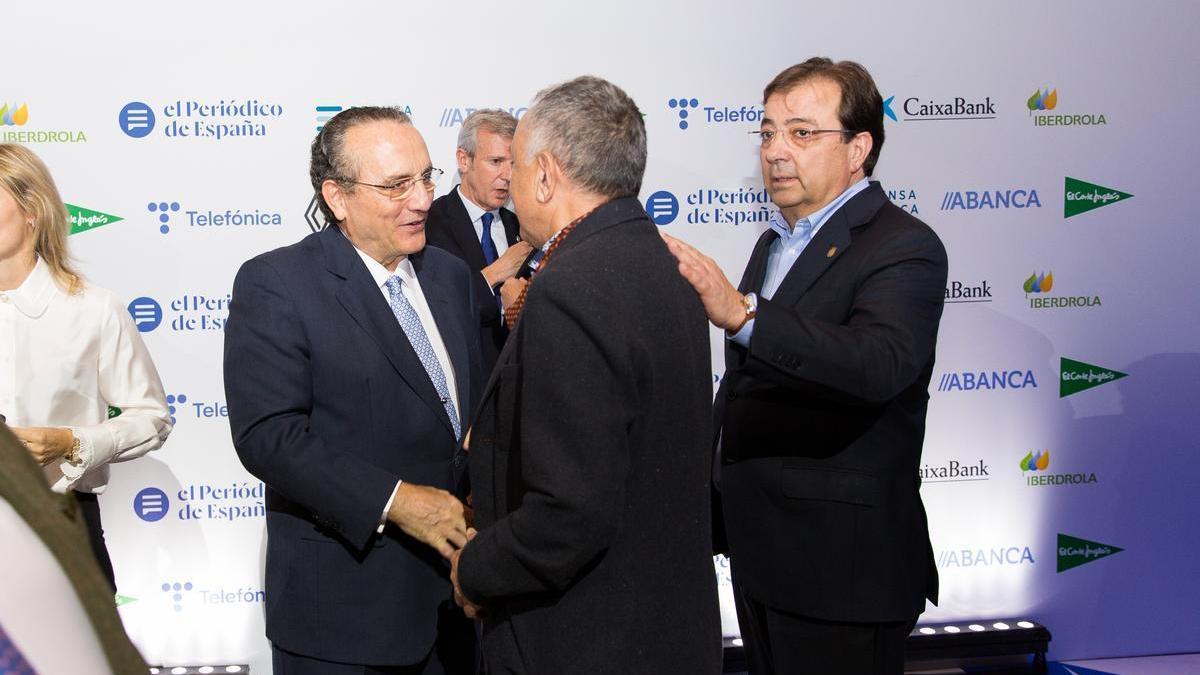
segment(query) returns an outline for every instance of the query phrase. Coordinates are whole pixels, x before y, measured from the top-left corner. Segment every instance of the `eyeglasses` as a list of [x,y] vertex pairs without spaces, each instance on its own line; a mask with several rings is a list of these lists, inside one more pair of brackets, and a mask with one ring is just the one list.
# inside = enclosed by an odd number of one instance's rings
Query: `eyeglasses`
[[[835,133],[852,136],[863,132],[844,129],[811,129],[803,127],[786,129],[784,136],[792,146],[800,148],[807,147],[821,134]],[[778,133],[774,130],[756,130],[747,133],[764,148],[769,147]]]
[[391,200],[402,200],[409,196],[419,182],[427,192],[433,192],[437,182],[445,172],[436,168],[431,168],[422,175],[404,178],[394,183],[385,185],[369,183],[348,179],[343,182],[371,187],[378,190]]

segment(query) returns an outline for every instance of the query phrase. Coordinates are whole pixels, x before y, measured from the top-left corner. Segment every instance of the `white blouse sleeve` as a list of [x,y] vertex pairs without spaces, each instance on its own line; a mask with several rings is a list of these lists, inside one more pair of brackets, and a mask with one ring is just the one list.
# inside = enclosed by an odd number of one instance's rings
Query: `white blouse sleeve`
[[159,375],[129,313],[112,297],[101,323],[98,360],[98,384],[100,396],[109,405],[120,409],[120,414],[99,424],[71,428],[80,443],[80,463],[75,465],[63,462],[60,467],[70,486],[92,470],[110,462],[126,461],[140,457],[161,446],[172,430],[165,394]]

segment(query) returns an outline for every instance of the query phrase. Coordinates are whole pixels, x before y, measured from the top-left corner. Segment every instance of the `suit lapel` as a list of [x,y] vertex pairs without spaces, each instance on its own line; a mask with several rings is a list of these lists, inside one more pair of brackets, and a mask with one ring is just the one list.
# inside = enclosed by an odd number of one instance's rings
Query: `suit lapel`
[[446,201],[447,205],[449,230],[464,255],[469,267],[473,270],[481,270],[485,265],[481,242],[476,236],[472,220],[463,202],[464,198],[456,187],[453,194]]
[[327,228],[320,236],[325,251],[327,270],[342,280],[335,294],[338,301],[355,322],[370,336],[400,376],[435,413],[453,435],[453,429],[441,401],[424,367],[387,303],[351,244],[337,228]]
[[852,230],[868,222],[887,200],[879,184],[873,182],[865,189],[853,197],[833,213],[808,244],[784,279],[771,300],[788,305],[794,305],[811,287],[845,252],[852,244]]
[[767,229],[756,243],[744,274],[738,288],[740,293],[760,292],[764,281],[765,273],[770,247],[779,235],[773,230]]
[[[470,400],[469,379],[470,362],[466,337],[454,319],[453,298],[448,291],[453,286],[442,278],[439,270],[426,265],[423,254],[410,256],[427,303],[439,331],[453,368],[459,408],[461,419],[469,412],[467,405]],[[445,421],[449,425],[448,416]]]
[[501,207],[499,210],[501,220],[504,226],[507,243],[510,247],[520,240],[519,222],[514,213],[505,208]]
[[849,228],[844,217],[843,209],[839,209],[821,228],[804,249],[772,297],[772,301],[790,305],[795,303],[811,286],[844,252],[851,242]]

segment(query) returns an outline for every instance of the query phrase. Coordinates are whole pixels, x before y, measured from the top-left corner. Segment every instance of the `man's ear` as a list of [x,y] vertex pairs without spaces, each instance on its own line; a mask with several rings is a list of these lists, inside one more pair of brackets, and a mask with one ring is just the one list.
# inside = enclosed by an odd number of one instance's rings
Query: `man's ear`
[[873,139],[869,132],[860,132],[853,137],[848,143],[847,149],[850,169],[852,174],[859,172],[862,168],[873,147]]
[[325,201],[333,212],[338,222],[345,221],[347,211],[345,203],[347,197],[346,192],[340,184],[333,180],[327,179],[322,183],[321,188],[322,195]]
[[456,157],[458,168],[460,175],[464,175],[467,171],[469,167],[471,158],[465,150],[459,147],[456,151]]
[[547,152],[540,152],[534,159],[536,165],[535,186],[535,196],[538,202],[544,204],[548,203],[553,199],[555,192],[560,185],[563,177],[561,167],[555,158]]

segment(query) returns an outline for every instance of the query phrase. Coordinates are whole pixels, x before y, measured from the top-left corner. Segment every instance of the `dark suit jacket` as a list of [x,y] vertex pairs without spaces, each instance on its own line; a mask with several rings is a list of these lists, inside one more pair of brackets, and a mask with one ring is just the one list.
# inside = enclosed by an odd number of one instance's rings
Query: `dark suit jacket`
[[[47,485],[44,474],[28,452],[5,425],[0,424],[0,500],[6,501],[40,538],[57,561],[75,590],[81,605],[92,625],[112,672],[118,675],[144,675],[148,668],[126,634],[114,602],[111,587],[98,566],[89,542],[86,526],[72,494],[63,495],[52,492]],[[15,623],[21,617],[4,617],[6,623]],[[37,612],[38,607],[30,607],[28,611]]]
[[[436,607],[451,596],[446,565],[434,550],[389,525],[382,536],[375,534],[383,509],[398,479],[455,491],[466,463],[432,383],[383,296],[348,239],[334,226],[292,245],[246,261],[236,277],[225,338],[225,384],[234,444],[245,467],[267,484],[266,629],[271,642],[288,651],[331,661],[364,664],[410,664],[426,656],[436,636]],[[454,367],[460,409],[465,417],[474,407],[482,384],[470,272],[463,263],[440,249],[428,248],[410,257]]]
[[522,315],[493,374],[472,433],[469,457],[478,535],[463,551],[458,572],[465,595],[491,610],[484,626],[484,655],[493,673],[719,673],[721,650],[709,517],[711,366],[707,323],[697,296],[679,275],[674,261],[637,199],[626,198],[607,203],[576,227],[533,280]]
[[[463,261],[475,272],[479,272],[486,266],[481,243],[474,230],[472,222],[456,186],[450,193],[433,201],[427,217],[426,228],[427,243],[450,252]],[[480,338],[485,376],[492,370],[509,332],[500,314],[495,294],[481,274],[476,273],[472,278],[480,317]],[[519,240],[519,223],[515,214],[502,207],[499,211],[508,245],[512,245]]]
[[[842,206],[818,231],[770,300],[760,299],[749,350],[727,341],[726,372],[715,405],[723,458],[719,482],[735,580],[749,596],[770,606],[820,619],[865,622],[910,620],[923,611],[926,597],[937,602],[937,579],[919,487],[919,469],[930,380],[947,273],[947,258],[940,240],[928,226],[891,203],[876,182]],[[745,293],[762,287],[769,245],[778,236],[769,229],[758,241],[739,288]]]

